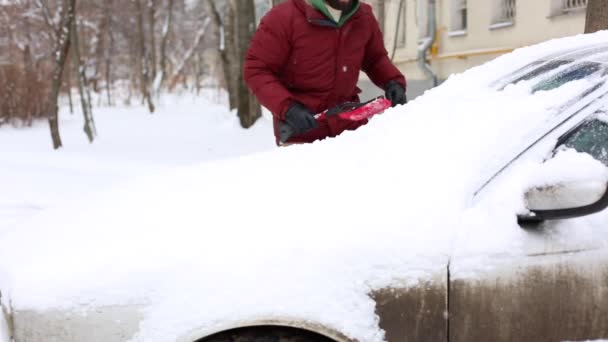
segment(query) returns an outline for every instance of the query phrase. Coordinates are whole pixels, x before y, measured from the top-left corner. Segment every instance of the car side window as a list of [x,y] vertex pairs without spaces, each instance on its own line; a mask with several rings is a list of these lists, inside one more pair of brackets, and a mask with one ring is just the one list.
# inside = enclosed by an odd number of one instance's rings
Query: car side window
[[517,83],[521,81],[530,80],[543,75],[554,70],[559,67],[574,62],[571,60],[552,60],[550,61],[542,60],[533,62],[514,72],[505,78],[496,81],[492,86],[499,90],[503,90],[506,86]]
[[530,80],[543,75],[551,71],[556,69],[561,66],[571,63],[573,61],[563,60],[555,60],[546,63],[530,71],[510,82],[510,84],[514,84],[521,81]]
[[572,148],[579,152],[587,153],[608,166],[608,120],[604,120],[601,116],[599,116],[591,120],[587,121],[561,138],[558,143],[558,149],[567,148]]
[[540,82],[533,87],[532,92],[534,93],[540,91],[549,91],[558,88],[567,83],[585,78],[604,69],[601,64],[593,62],[584,62],[576,65],[561,72],[554,76]]

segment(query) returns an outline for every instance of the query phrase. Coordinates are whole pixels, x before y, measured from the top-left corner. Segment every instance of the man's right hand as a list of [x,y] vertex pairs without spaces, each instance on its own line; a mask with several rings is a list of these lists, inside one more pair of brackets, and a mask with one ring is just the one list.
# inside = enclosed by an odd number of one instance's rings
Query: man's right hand
[[386,98],[391,101],[393,107],[398,105],[402,105],[407,103],[406,91],[399,83],[394,80],[387,82],[385,88],[386,94]]
[[286,122],[293,130],[295,135],[298,135],[309,131],[317,127],[317,122],[315,118],[313,113],[304,106],[298,102],[294,102],[285,114]]

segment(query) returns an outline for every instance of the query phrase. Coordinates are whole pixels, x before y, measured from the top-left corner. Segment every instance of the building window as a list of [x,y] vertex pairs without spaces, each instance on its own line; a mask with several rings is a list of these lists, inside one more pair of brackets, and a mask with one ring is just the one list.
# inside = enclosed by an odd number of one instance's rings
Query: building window
[[407,5],[406,1],[402,1],[400,4],[401,8],[401,11],[398,20],[397,45],[397,48],[404,48],[406,45],[406,9]]
[[553,16],[565,14],[578,11],[585,10],[587,6],[587,0],[551,0],[551,16]]
[[452,12],[451,25],[450,30],[452,34],[464,33],[467,29],[467,0],[452,0]]
[[562,9],[564,12],[575,11],[587,8],[587,0],[562,0]]
[[587,6],[587,0],[562,0],[562,8],[563,12],[575,11],[576,10],[585,9]]
[[516,0],[498,0],[495,5],[494,12],[490,28],[492,29],[497,28],[513,25],[515,21],[516,9]]

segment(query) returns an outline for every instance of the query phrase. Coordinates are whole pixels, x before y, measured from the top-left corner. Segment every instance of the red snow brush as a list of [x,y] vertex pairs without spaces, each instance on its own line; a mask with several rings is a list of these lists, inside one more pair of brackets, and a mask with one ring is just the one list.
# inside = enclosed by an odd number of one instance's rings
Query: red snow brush
[[[368,119],[378,114],[380,114],[391,107],[391,101],[382,96],[364,103],[348,102],[342,104],[315,115],[316,121],[320,123],[327,121],[329,117],[333,117],[337,116],[341,119],[351,121],[360,121]],[[283,144],[287,142],[294,134],[293,129],[287,123],[280,123],[279,130],[280,143]]]

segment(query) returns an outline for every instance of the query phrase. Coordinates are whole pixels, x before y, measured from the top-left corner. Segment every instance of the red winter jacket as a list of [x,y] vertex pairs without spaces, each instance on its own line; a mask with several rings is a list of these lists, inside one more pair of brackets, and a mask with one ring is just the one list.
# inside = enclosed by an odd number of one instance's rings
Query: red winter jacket
[[[360,71],[363,70],[377,86],[383,88],[388,81],[395,80],[405,88],[406,84],[405,78],[392,63],[384,46],[383,36],[370,6],[362,2],[357,12],[340,28],[305,0],[289,0],[272,9],[263,19],[251,42],[244,65],[244,79],[250,89],[260,102],[273,113],[274,118],[275,136],[277,136],[278,123],[283,120],[285,113],[294,101],[301,103],[314,113],[318,113],[348,101],[358,101],[358,95],[361,91],[357,86]],[[334,137],[348,129],[355,129],[366,123],[343,121],[337,118],[333,118],[312,131],[292,138],[289,142],[310,142],[327,137]]]

